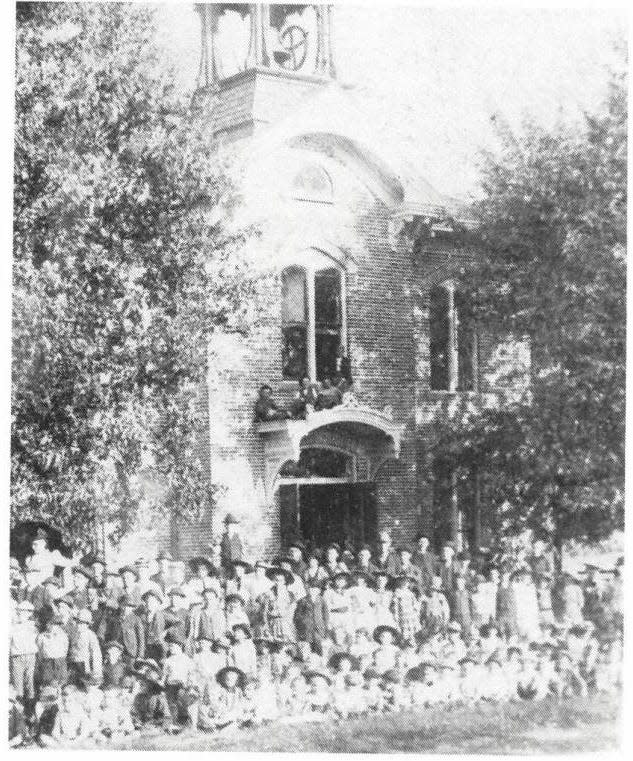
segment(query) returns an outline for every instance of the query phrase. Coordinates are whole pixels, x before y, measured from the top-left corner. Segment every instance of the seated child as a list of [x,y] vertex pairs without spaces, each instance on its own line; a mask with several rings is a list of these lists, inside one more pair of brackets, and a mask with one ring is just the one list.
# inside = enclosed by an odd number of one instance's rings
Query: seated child
[[330,676],[324,669],[313,669],[306,672],[305,677],[308,683],[308,692],[307,699],[308,709],[311,713],[323,716],[329,711],[332,703],[332,696],[331,687],[332,681]]
[[76,686],[72,684],[67,684],[61,690],[61,703],[53,724],[51,735],[40,735],[40,742],[47,747],[59,746],[64,747],[88,739],[93,733],[94,728],[84,706],[79,692]]
[[458,662],[460,668],[458,698],[458,701],[466,705],[470,705],[478,701],[481,697],[481,693],[482,685],[477,673],[476,664],[475,660],[471,657],[467,655]]
[[374,668],[371,666],[364,671],[364,678],[365,704],[368,711],[375,712],[382,712],[384,709],[384,693],[381,686],[382,675]]
[[397,645],[399,638],[399,632],[394,626],[382,625],[376,628],[373,635],[375,641],[379,643],[379,647],[375,649],[373,659],[373,665],[382,675],[386,671],[396,669],[399,655],[399,649]]
[[113,685],[110,685],[103,690],[103,699],[98,719],[99,730],[104,737],[111,740],[119,740],[124,736],[132,734],[135,730],[131,717],[129,705],[121,701],[121,694],[122,690]]
[[387,711],[399,711],[410,707],[410,698],[408,690],[405,686],[402,674],[395,669],[389,669],[383,673],[382,683],[385,694],[385,699],[384,706]]
[[508,699],[510,690],[507,679],[505,677],[502,664],[500,659],[496,654],[492,654],[485,662],[485,673],[482,680],[482,686],[481,695],[484,700],[495,703]]
[[355,657],[359,664],[360,671],[363,671],[371,665],[373,658],[374,647],[368,629],[361,628],[356,631],[354,640],[349,649],[350,654]]
[[62,619],[55,615],[44,616],[43,624],[44,628],[37,636],[38,656],[38,669],[37,680],[40,686],[61,686],[67,682],[67,660],[69,649],[69,638],[62,626]]
[[257,671],[257,657],[255,645],[252,640],[250,628],[247,624],[241,623],[235,623],[232,628],[233,642],[228,652],[228,663],[235,666],[240,669],[248,676],[254,676]]
[[201,692],[201,700],[205,703],[210,703],[218,693],[220,688],[216,680],[216,676],[219,670],[227,665],[227,652],[224,648],[214,645],[212,638],[206,635],[201,635],[198,641],[198,651],[193,657],[195,672],[194,679]]
[[163,664],[163,680],[167,702],[169,706],[172,722],[171,732],[177,731],[178,725],[186,724],[197,726],[197,703],[194,692],[188,689],[195,685],[195,666],[193,660],[185,653],[186,641],[184,633],[179,627],[172,627],[165,636],[165,640],[169,653]]
[[146,724],[153,724],[168,729],[171,724],[171,712],[165,696],[163,681],[160,668],[156,662],[150,659],[142,659],[135,662],[133,673],[136,678],[136,689],[132,703],[131,714],[135,728],[139,729]]

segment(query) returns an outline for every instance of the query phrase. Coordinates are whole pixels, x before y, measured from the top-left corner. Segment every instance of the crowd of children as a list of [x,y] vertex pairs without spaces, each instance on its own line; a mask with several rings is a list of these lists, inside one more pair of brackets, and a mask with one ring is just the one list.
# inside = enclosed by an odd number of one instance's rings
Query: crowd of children
[[112,742],[154,726],[175,734],[188,727],[212,734],[265,723],[326,720],[442,704],[557,699],[619,689],[622,646],[621,569],[589,566],[579,575],[555,572],[546,549],[536,542],[530,556],[471,557],[446,544],[438,558],[430,551],[428,538],[420,536],[416,546],[392,548],[389,533],[383,532],[376,547],[362,546],[354,553],[333,544],[321,551],[309,551],[297,540],[271,563],[227,556],[219,545],[183,564],[160,552],[158,559],[111,569],[101,557],[68,558],[47,548],[47,534],[39,532],[24,563],[11,559],[10,715],[9,733],[12,746],[34,742],[49,748]]

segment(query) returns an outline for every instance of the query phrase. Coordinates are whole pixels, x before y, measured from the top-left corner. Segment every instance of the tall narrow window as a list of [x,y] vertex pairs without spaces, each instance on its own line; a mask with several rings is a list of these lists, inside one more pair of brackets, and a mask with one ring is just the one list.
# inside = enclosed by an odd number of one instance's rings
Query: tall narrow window
[[282,271],[282,330],[283,336],[282,359],[282,373],[284,378],[293,379],[300,379],[308,373],[307,338],[308,323],[306,283],[306,273],[302,268],[292,267]]
[[472,311],[472,301],[467,294],[457,290],[454,295],[456,316],[457,358],[457,368],[458,372],[457,391],[477,391],[478,359],[478,340],[476,326]]
[[341,343],[342,317],[341,290],[341,275],[337,269],[330,268],[315,273],[315,333],[316,355],[316,375],[318,380],[331,379],[336,375],[336,363],[338,348]]
[[453,283],[449,282],[433,287],[430,293],[429,324],[430,352],[430,389],[453,392],[458,391],[478,391],[478,357],[479,351],[477,326],[472,311],[472,303],[468,295],[455,289]]
[[431,371],[430,384],[432,390],[449,390],[449,357],[450,335],[449,312],[449,295],[447,289],[442,286],[436,286],[430,292],[430,311],[429,315],[430,337],[430,359]]

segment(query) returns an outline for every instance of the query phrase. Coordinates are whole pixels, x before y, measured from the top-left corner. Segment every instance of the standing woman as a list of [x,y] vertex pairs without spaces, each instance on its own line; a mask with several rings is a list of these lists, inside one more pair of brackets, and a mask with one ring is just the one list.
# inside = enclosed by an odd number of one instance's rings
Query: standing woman
[[323,597],[328,614],[328,625],[330,631],[340,628],[348,635],[352,633],[353,625],[352,617],[351,600],[349,589],[349,573],[341,571],[332,576],[331,582],[331,586],[325,589]]
[[393,593],[389,587],[389,574],[384,570],[378,570],[375,574],[376,585],[375,602],[375,622],[376,626],[388,626],[395,627],[395,621],[392,609]]
[[532,580],[530,569],[526,566],[520,566],[513,575],[512,588],[514,596],[515,608],[517,612],[517,627],[519,636],[532,640],[538,640],[540,634],[539,609],[536,588]]

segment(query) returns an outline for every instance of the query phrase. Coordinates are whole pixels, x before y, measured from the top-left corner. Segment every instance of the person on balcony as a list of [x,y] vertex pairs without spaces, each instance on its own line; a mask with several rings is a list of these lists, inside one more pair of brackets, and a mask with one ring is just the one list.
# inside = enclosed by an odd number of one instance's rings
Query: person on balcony
[[299,382],[299,387],[292,402],[291,411],[292,417],[296,419],[304,419],[310,412],[314,410],[317,404],[319,395],[319,389],[318,385],[311,382],[308,376],[304,376]]
[[256,420],[260,422],[268,422],[278,420],[284,420],[292,417],[291,412],[278,405],[273,398],[272,393],[272,387],[267,384],[263,384],[259,390],[259,395],[255,405],[255,412]]
[[318,395],[317,403],[315,409],[320,410],[331,409],[341,404],[343,399],[343,395],[341,391],[338,387],[333,385],[330,378],[324,378],[323,385]]

